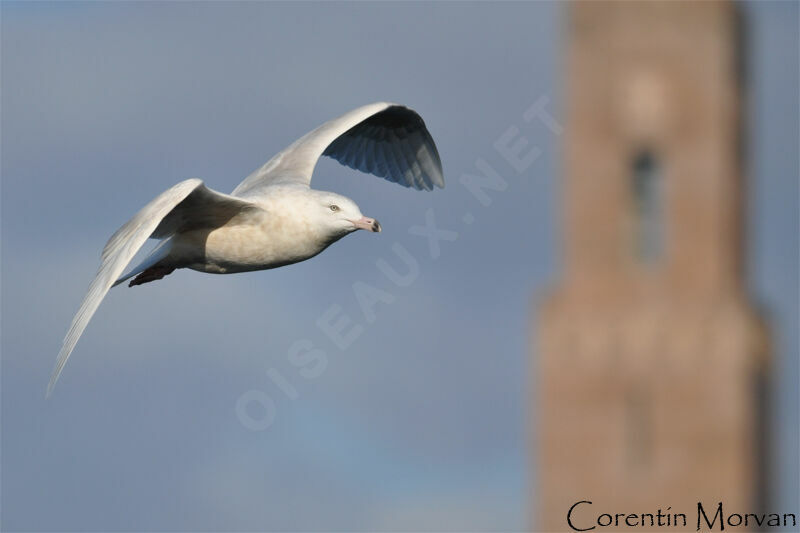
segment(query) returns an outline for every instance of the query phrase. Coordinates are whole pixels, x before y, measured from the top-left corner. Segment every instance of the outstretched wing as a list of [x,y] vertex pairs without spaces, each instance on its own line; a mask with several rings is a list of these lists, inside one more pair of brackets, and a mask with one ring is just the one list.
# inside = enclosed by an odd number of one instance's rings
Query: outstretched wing
[[324,154],[349,167],[381,177],[404,186],[422,190],[432,190],[434,186],[445,187],[439,154],[432,138],[419,114],[404,106],[382,102],[363,106],[326,123],[297,140],[240,183],[232,194],[236,196],[245,196],[256,194],[260,188],[276,183],[286,182],[309,185],[317,160]]
[[144,243],[149,237],[164,238],[177,232],[189,229],[222,225],[237,214],[249,209],[258,209],[253,204],[206,188],[200,179],[189,179],[174,186],[161,194],[142,209],[128,222],[115,232],[104,248],[101,257],[101,265],[63,341],[47,390],[49,397],[62,370],[82,333],[108,291]]

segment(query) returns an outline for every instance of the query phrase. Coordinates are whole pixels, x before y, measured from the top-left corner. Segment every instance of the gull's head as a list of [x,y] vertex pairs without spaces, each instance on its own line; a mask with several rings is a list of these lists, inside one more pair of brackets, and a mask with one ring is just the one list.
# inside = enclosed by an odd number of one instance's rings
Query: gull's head
[[315,218],[319,221],[334,234],[343,235],[361,229],[373,232],[381,232],[381,225],[377,220],[364,216],[355,202],[347,197],[333,193],[324,193],[318,196],[317,214]]

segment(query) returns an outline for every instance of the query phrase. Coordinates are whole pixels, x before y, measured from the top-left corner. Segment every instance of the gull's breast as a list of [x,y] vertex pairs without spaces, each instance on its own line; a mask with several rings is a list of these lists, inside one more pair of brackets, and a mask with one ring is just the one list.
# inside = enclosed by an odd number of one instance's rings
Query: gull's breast
[[180,253],[177,247],[185,247],[192,256],[187,267],[197,270],[218,273],[230,273],[274,268],[308,259],[323,250],[326,245],[309,222],[301,217],[280,216],[272,213],[262,212],[244,221],[240,221],[208,231],[196,231],[181,235],[175,246],[176,252]]

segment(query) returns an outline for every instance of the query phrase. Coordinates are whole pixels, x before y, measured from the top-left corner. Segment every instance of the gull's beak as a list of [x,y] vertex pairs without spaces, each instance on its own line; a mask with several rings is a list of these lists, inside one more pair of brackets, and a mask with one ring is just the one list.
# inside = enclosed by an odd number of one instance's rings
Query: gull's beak
[[360,219],[351,221],[357,229],[363,229],[372,232],[381,232],[381,226],[379,222],[375,219],[362,216]]

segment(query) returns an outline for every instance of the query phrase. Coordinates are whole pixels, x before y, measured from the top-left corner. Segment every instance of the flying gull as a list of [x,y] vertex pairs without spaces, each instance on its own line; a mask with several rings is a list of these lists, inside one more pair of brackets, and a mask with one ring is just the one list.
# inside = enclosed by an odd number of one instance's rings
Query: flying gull
[[[130,279],[129,287],[158,280],[181,267],[219,275],[276,268],[310,259],[343,237],[359,229],[381,232],[379,221],[363,215],[354,201],[339,194],[311,189],[310,184],[317,160],[324,155],[354,169],[381,177],[403,186],[423,190],[445,187],[438,151],[421,117],[414,111],[404,106],[381,102],[360,107],[322,125],[294,142],[245,179],[229,194],[220,193],[205,186],[201,179],[191,179],[178,183],[155,198],[112,235],[102,251],[100,267],[66,335],[47,389],[49,397],[64,366],[86,326],[110,288]],[[123,271],[148,238],[159,239],[159,243],[143,262],[123,275]]]

